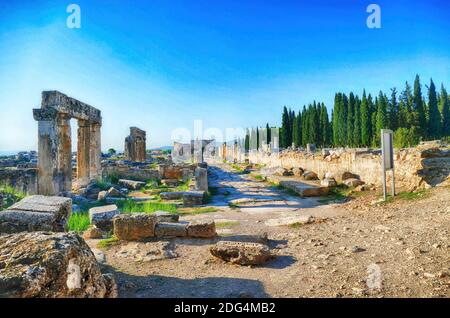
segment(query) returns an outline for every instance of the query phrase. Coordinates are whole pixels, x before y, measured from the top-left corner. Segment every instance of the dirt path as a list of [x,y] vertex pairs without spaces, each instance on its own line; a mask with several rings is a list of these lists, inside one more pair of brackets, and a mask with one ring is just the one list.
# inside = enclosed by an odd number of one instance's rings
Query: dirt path
[[[449,296],[449,232],[450,228],[449,213],[450,191],[446,189],[434,189],[428,198],[415,201],[394,202],[384,206],[374,207],[369,204],[376,195],[368,194],[345,204],[320,205],[317,199],[294,197],[265,183],[252,180],[247,176],[234,173],[225,165],[210,167],[210,186],[218,188],[217,193],[209,205],[217,207],[220,211],[186,217],[182,219],[213,218],[218,226],[219,238],[213,240],[189,239],[174,239],[149,245],[171,251],[156,261],[136,261],[120,256],[126,244],[112,247],[103,251],[105,256],[105,269],[116,274],[121,297],[241,297],[245,296],[264,297],[381,297],[385,296],[408,297]],[[264,232],[268,234],[270,246],[277,257],[263,266],[253,267],[230,265],[212,257],[208,248],[219,239],[233,239]],[[312,215],[327,221],[299,226],[267,226],[267,221],[302,215]],[[90,246],[95,246],[96,241],[89,241]]]

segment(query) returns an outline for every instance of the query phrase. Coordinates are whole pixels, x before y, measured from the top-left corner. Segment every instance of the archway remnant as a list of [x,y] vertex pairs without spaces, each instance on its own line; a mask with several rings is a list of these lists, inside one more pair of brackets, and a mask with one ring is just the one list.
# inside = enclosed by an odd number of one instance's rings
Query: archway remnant
[[92,180],[99,178],[101,174],[101,126],[102,122],[100,110],[70,97],[58,91],[43,91],[42,95],[41,108],[32,110],[34,118],[38,123],[38,180],[37,193],[44,195],[59,195],[72,189],[72,150],[70,118],[78,119],[77,166],[77,182],[79,186],[85,186]]

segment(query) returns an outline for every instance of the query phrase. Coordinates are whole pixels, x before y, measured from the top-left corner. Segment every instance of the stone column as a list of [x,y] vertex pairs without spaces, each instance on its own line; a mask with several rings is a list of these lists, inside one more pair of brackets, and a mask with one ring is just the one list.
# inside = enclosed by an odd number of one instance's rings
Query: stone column
[[197,167],[195,170],[195,189],[199,191],[208,191],[208,184],[207,169],[205,168]]
[[91,145],[90,136],[91,126],[89,122],[85,120],[78,120],[78,131],[77,154],[77,182],[79,187],[84,187],[89,183],[90,179],[90,149]]
[[90,134],[90,179],[93,180],[101,178],[101,123],[91,123]]
[[37,193],[44,195],[57,195],[63,192],[71,190],[72,177],[71,160],[71,139],[70,118],[65,115],[46,110],[39,112],[35,112],[35,119],[38,120],[38,186]]

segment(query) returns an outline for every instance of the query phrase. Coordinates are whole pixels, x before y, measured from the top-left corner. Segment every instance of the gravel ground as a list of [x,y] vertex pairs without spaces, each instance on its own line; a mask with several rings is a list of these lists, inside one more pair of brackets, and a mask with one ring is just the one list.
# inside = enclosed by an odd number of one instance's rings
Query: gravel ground
[[[246,176],[233,173],[228,166],[220,165],[210,169],[210,184],[218,188],[218,192],[209,205],[217,207],[220,211],[181,218],[185,219],[212,218],[216,221],[219,237],[213,240],[197,239],[174,239],[163,242],[150,242],[140,247],[133,243],[125,243],[102,250],[106,260],[104,266],[106,270],[114,273],[118,282],[120,297],[449,297],[450,277],[449,233],[450,229],[450,188],[431,189],[426,197],[413,200],[399,200],[381,205],[370,204],[379,196],[374,192],[366,192],[346,203],[322,204],[315,198],[299,198]],[[208,248],[219,239],[238,239],[267,232],[270,246],[276,258],[261,266],[242,266],[228,264],[211,256]],[[266,221],[306,215],[313,215],[317,221],[310,224],[291,226],[267,226]],[[156,256],[152,261],[133,256],[133,252],[149,248]],[[94,247],[98,241],[92,240],[88,244]]]

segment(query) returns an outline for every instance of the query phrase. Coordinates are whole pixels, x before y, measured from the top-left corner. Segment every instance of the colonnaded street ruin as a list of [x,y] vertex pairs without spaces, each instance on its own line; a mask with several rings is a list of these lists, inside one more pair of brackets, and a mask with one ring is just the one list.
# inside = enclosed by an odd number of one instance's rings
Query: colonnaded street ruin
[[[0,180],[11,190],[0,193],[0,297],[424,297],[448,297],[449,293],[450,165],[450,147],[441,141],[422,142],[418,147],[394,150],[396,196],[383,201],[381,153],[379,149],[318,148],[311,144],[304,148],[288,147],[274,154],[279,138],[273,135],[270,143],[246,152],[242,139],[223,143],[212,140],[193,140],[189,143],[174,143],[172,151],[146,151],[146,140],[152,133],[130,126],[130,135],[125,138],[124,153],[101,154],[102,116],[100,110],[57,91],[43,91],[41,108],[33,109],[34,119],[38,121],[38,151],[1,159]],[[70,117],[78,120],[76,155],[72,155]],[[387,184],[391,184],[392,176],[388,173]]]

